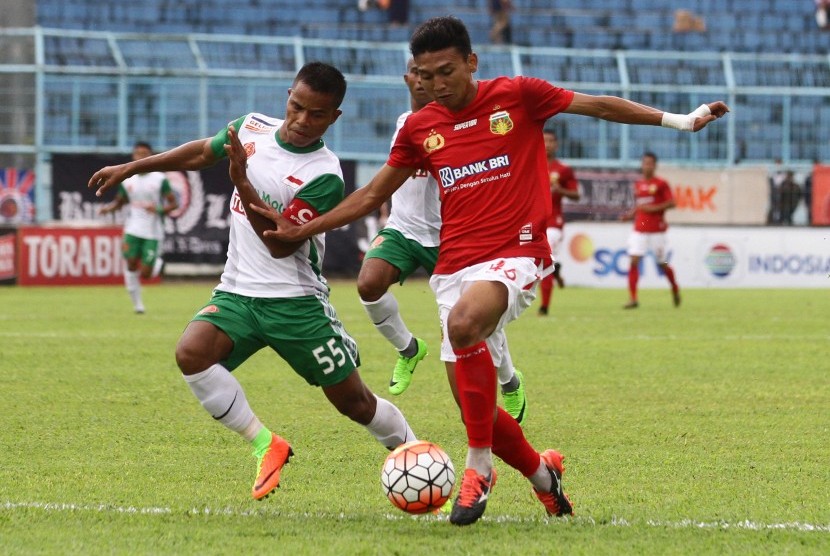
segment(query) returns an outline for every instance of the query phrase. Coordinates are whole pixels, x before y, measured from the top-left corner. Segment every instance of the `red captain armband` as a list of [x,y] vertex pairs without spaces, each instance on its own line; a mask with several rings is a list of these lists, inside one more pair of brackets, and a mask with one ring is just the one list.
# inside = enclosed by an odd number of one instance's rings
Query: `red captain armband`
[[295,198],[282,213],[283,216],[291,221],[295,224],[300,225],[307,223],[319,216],[317,210],[304,200]]

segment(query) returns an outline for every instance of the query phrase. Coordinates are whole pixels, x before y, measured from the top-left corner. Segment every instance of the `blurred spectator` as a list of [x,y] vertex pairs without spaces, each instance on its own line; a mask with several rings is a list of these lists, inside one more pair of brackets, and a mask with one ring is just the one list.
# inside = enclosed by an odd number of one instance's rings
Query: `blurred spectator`
[[818,27],[825,30],[829,28],[830,18],[830,0],[815,0],[816,10],[815,16]]
[[513,8],[512,0],[490,0],[490,12],[492,19],[492,25],[490,31],[490,39],[492,44],[508,44],[512,43],[512,31],[510,18],[510,14]]
[[782,188],[782,184],[786,176],[786,174],[781,165],[782,163],[780,159],[775,159],[776,168],[770,173],[769,182],[769,189],[770,193],[769,200],[769,209],[767,221],[768,224],[777,224],[781,222],[782,218],[782,199],[781,194]]
[[389,21],[392,26],[404,26],[408,25],[409,11],[409,0],[387,0],[388,10],[388,17]]
[[693,32],[706,32],[706,27],[705,22],[703,18],[695,15],[695,14],[688,10],[682,9],[675,10],[674,19],[673,31],[678,33]]
[[804,188],[803,195],[806,208],[807,218],[806,222],[809,226],[812,222],[812,192],[813,174],[815,171],[815,167],[819,165],[819,161],[816,159],[810,171],[806,176],[804,180]]
[[780,187],[781,211],[781,219],[780,223],[786,225],[793,225],[793,214],[801,201],[802,195],[801,188],[795,180],[793,171],[787,170]]

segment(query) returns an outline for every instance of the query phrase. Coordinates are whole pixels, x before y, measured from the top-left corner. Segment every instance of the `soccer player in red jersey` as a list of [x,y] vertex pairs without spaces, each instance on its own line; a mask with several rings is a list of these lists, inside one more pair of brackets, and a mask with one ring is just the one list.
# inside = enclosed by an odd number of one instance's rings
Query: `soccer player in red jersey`
[[668,265],[666,243],[666,232],[668,225],[665,219],[665,211],[676,206],[670,187],[664,179],[656,176],[657,156],[651,152],[645,152],[641,160],[641,172],[643,177],[634,183],[635,208],[622,217],[626,220],[634,219],[634,229],[629,237],[628,248],[630,263],[628,274],[628,284],[631,300],[624,306],[625,310],[638,308],[637,288],[641,259],[649,250],[653,252],[660,268],[670,283],[674,306],[679,306],[681,302],[680,292],[673,269]]
[[580,197],[578,182],[571,167],[564,164],[556,158],[558,147],[558,138],[555,131],[551,129],[545,129],[543,133],[552,201],[551,206],[552,210],[548,220],[546,233],[553,257],[554,270],[552,274],[545,277],[540,282],[541,302],[538,312],[539,316],[547,316],[552,293],[554,278],[559,288],[564,288],[564,281],[561,275],[561,264],[556,261],[563,239],[564,219],[562,213],[562,197],[577,201]]
[[552,266],[545,230],[551,201],[542,132],[546,120],[561,112],[591,116],[621,123],[669,127],[696,132],[729,111],[723,101],[703,105],[689,115],[671,114],[618,97],[587,95],[559,88],[539,78],[523,77],[475,80],[478,63],[465,24],[453,16],[435,17],[418,26],[409,43],[423,86],[435,100],[409,117],[399,133],[387,161],[367,185],[354,192],[331,211],[299,227],[273,210],[251,206],[253,210],[271,219],[278,229],[263,234],[292,242],[347,224],[375,210],[419,168],[425,168],[440,182],[442,225],[438,260],[430,284],[437,297],[445,340],[456,357],[455,374],[449,378],[460,405],[468,440],[466,467],[449,522],[463,526],[474,522],[482,516],[496,477],[492,459],[494,454],[529,479],[536,494],[550,515],[572,514],[572,506],[561,488],[562,454],[551,449],[540,454],[527,442],[518,423],[496,404],[496,367],[500,362],[504,327],[533,302],[537,282]]

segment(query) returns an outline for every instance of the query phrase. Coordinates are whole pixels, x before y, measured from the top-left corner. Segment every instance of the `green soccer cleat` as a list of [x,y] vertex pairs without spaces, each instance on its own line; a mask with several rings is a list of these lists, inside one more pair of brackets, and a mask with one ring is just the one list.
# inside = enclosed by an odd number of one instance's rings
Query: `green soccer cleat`
[[519,381],[519,386],[515,391],[507,393],[502,393],[504,408],[510,416],[514,418],[520,425],[523,425],[527,412],[527,400],[523,375],[520,370],[515,370],[515,374]]
[[413,374],[417,365],[428,353],[428,347],[425,341],[416,338],[418,350],[414,356],[409,358],[399,355],[398,360],[393,371],[393,374],[389,384],[389,392],[393,395],[399,395],[407,389],[411,382]]

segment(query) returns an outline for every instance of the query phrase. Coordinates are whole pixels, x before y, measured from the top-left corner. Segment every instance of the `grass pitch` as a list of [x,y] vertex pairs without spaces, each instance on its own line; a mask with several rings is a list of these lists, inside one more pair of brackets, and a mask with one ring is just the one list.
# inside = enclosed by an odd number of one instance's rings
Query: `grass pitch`
[[[0,553],[327,554],[687,554],[830,553],[830,318],[830,294],[815,290],[685,290],[683,307],[672,308],[668,291],[644,290],[638,311],[622,311],[626,292],[571,288],[555,292],[550,318],[537,318],[534,307],[507,328],[514,363],[525,372],[530,403],[526,434],[537,449],[556,447],[566,455],[565,485],[575,506],[575,518],[548,520],[525,480],[503,464],[483,521],[466,528],[452,527],[443,516],[410,517],[393,508],[380,491],[380,467],[386,453],[365,430],[337,414],[318,389],[308,387],[274,354],[262,351],[236,372],[255,411],[268,426],[291,441],[296,454],[284,471],[282,487],[263,503],[249,498],[255,463],[245,442],[210,419],[183,383],[173,359],[174,344],[190,317],[209,297],[212,284],[165,284],[144,289],[147,315],[134,316],[126,293],[121,287],[0,288]],[[419,367],[409,390],[395,399],[417,434],[443,445],[461,472],[465,453],[464,433],[438,357],[439,338],[434,300],[425,281],[413,281],[394,290],[409,328],[429,342],[432,352]],[[395,354],[368,322],[352,282],[336,282],[331,295],[340,316],[361,348],[363,379],[383,397]]]

